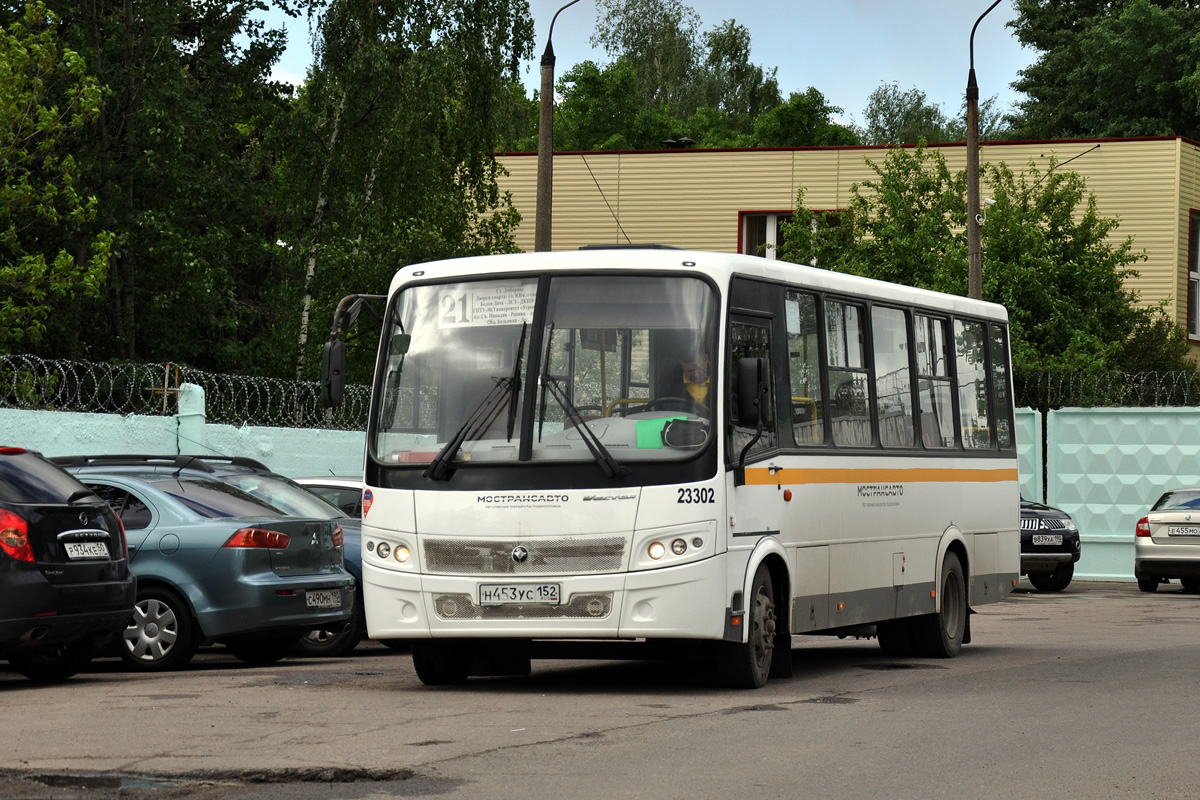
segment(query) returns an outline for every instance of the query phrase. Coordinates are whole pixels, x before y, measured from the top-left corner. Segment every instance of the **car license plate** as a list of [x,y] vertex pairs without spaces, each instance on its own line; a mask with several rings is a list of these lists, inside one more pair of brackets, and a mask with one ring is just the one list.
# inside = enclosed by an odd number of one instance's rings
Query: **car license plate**
[[560,601],[560,583],[544,583],[542,584],[484,584],[479,587],[480,606],[489,606],[509,604],[539,604],[558,605]]
[[1061,545],[1063,542],[1062,534],[1034,534],[1032,537],[1032,544],[1038,546]]
[[1168,536],[1175,536],[1196,537],[1200,536],[1200,526],[1168,526],[1167,531]]
[[340,608],[341,604],[341,595],[338,589],[331,590],[308,590],[306,593],[306,606],[310,608]]
[[64,545],[68,559],[107,559],[109,555],[108,549],[106,544],[102,542],[66,542]]

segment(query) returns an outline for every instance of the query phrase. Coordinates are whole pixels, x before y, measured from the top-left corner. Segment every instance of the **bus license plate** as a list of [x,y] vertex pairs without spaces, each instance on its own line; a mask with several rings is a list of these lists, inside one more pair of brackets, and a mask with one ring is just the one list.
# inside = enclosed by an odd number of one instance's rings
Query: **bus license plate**
[[1167,530],[1168,536],[1180,536],[1195,537],[1200,536],[1200,527],[1196,526],[1168,526]]
[[306,593],[306,606],[309,608],[340,608],[341,604],[341,599],[340,590],[334,589],[332,590],[308,590]]
[[480,606],[489,606],[509,604],[539,604],[558,605],[560,601],[560,583],[544,583],[542,584],[482,584],[479,588]]
[[107,559],[109,555],[108,549],[105,543],[101,542],[66,542],[64,545],[67,556],[71,559]]
[[1061,545],[1063,541],[1062,534],[1034,534],[1032,537],[1032,544],[1036,546]]

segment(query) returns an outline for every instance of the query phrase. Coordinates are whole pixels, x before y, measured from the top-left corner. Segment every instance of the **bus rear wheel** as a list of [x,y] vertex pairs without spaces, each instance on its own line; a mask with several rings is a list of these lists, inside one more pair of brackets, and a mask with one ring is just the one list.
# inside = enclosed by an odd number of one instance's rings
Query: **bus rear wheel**
[[743,643],[724,643],[720,655],[720,671],[724,684],[734,688],[761,688],[766,682],[771,671],[776,639],[777,617],[773,584],[770,572],[766,564],[760,564],[755,574],[744,623],[747,627],[747,641]]
[[421,640],[412,642],[412,655],[414,667],[419,679],[426,685],[450,685],[464,683],[468,677],[472,661],[472,651],[465,641],[458,640]]
[[956,656],[961,649],[966,629],[968,611],[965,574],[960,559],[956,554],[948,552],[944,558],[937,587],[941,597],[941,611],[915,618],[911,622],[918,655],[935,658],[948,658]]

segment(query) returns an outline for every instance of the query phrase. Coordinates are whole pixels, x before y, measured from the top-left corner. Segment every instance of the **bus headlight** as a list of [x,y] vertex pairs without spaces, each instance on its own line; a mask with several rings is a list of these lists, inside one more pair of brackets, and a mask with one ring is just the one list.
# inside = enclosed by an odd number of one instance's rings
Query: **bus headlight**
[[664,545],[660,542],[654,542],[649,546],[648,553],[651,559],[655,560],[659,560],[665,555],[666,549]]
[[399,563],[407,563],[411,557],[411,552],[407,546],[399,545],[395,548],[394,557]]
[[676,555],[683,555],[687,549],[687,543],[682,539],[675,539],[671,545],[672,552]]
[[379,542],[376,548],[377,555],[381,558],[387,558],[391,552],[391,546],[385,542]]

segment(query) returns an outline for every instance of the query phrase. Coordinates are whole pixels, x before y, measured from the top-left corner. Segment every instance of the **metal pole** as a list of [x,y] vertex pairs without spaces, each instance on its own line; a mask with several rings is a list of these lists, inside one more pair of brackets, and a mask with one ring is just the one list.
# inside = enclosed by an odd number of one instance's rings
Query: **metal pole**
[[969,277],[968,296],[975,299],[982,299],[981,229],[979,172],[979,128],[978,109],[979,91],[973,63],[973,37],[980,22],[1001,0],[996,0],[979,17],[972,28],[969,43],[970,68],[966,90],[967,113],[966,117],[967,133],[967,226],[969,257]]
[[553,162],[553,101],[555,57],[552,45],[552,35],[554,23],[561,12],[580,0],[572,0],[557,10],[552,20],[547,37],[546,47],[541,60],[541,75],[539,121],[537,190],[535,225],[535,251],[551,251]]

